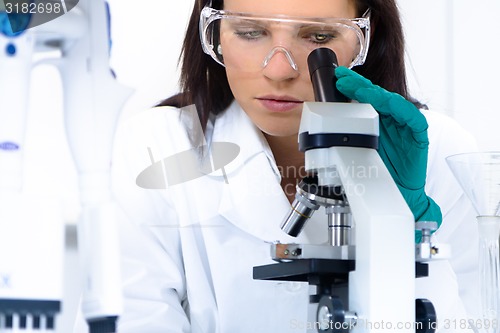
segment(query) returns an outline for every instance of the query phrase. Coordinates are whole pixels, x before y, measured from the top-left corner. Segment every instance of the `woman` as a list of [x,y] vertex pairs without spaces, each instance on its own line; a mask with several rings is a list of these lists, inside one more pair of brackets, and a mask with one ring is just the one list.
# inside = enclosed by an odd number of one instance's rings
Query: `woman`
[[[280,224],[295,194],[295,185],[304,177],[304,155],[297,148],[297,136],[303,102],[315,100],[306,62],[308,53],[318,47],[331,48],[337,55],[340,67],[336,68],[337,88],[350,99],[371,104],[380,114],[380,154],[417,221],[422,220],[443,221],[434,239],[451,244],[453,255],[451,260],[431,265],[431,278],[417,280],[417,295],[430,299],[436,307],[443,331],[467,331],[467,327],[457,327],[457,320],[466,320],[475,313],[465,314],[464,306],[473,311],[475,294],[469,282],[475,273],[475,245],[463,247],[476,239],[471,207],[447,167],[443,157],[474,148],[473,140],[451,120],[429,111],[409,95],[405,78],[403,34],[396,3],[388,0],[361,1],[347,0],[230,0],[220,1],[196,0],[183,45],[181,82],[182,93],[164,101],[160,107],[135,116],[122,127],[118,140],[117,157],[114,163],[116,196],[124,214],[121,226],[126,307],[120,322],[120,332],[304,332],[315,327],[315,305],[308,305],[309,287],[304,283],[260,281],[252,279],[252,267],[272,263],[269,253],[270,242],[318,244],[325,241],[324,232],[314,221],[323,219],[318,212],[298,238],[289,237],[281,231]],[[228,162],[218,167],[205,164],[209,145],[215,147],[216,143],[230,143],[239,148],[224,156]],[[159,160],[165,173],[149,173]]]

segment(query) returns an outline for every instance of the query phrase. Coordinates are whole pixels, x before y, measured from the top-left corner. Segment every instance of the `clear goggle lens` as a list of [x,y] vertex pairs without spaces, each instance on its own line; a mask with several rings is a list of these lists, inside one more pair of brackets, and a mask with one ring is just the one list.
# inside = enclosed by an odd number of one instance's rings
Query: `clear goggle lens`
[[283,53],[290,64],[295,70],[307,70],[307,58],[311,51],[317,48],[324,47],[332,49],[336,54],[340,64],[350,68],[364,63],[368,48],[370,22],[368,17],[353,19],[317,19],[295,18],[280,16],[259,16],[243,13],[232,13],[205,7],[201,13],[200,30],[202,45],[205,53],[209,54],[212,58],[223,66],[251,72],[258,71],[265,67],[276,53]]

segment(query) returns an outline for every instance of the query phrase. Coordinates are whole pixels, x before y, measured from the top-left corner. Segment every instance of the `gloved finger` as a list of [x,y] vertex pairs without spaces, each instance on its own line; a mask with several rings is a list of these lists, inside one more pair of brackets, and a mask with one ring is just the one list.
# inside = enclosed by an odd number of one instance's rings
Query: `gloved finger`
[[336,85],[338,90],[347,97],[351,99],[356,99],[355,96],[356,91],[361,88],[368,88],[373,86],[372,82],[355,72],[343,66],[340,66],[335,69],[335,74],[338,79]]
[[[380,122],[380,130],[385,129],[390,133],[398,133],[400,137],[401,135],[408,139],[409,137],[413,138],[413,144],[417,144],[417,147],[424,148],[428,146],[429,142],[428,137],[428,133],[426,130],[417,132],[409,126],[398,124],[400,123],[395,122],[391,115],[385,115],[381,114],[379,118]],[[387,137],[389,138],[391,137],[388,133]],[[394,138],[395,141],[398,138]]]
[[379,86],[375,85],[370,81],[359,74],[345,67],[338,67],[335,72],[338,79],[337,84],[338,89],[349,98],[354,99],[362,103],[369,103],[378,111],[383,114],[392,115],[395,120],[402,125],[409,124],[412,128],[412,119],[417,118],[426,119],[413,104],[397,94],[389,92]]
[[427,131],[428,125],[424,115],[410,102],[400,95],[394,93],[390,93],[380,87],[374,86],[370,88],[360,88],[355,93],[355,99],[362,103],[369,103],[381,114],[391,116],[400,126],[408,126],[412,131],[416,135]]
[[383,126],[380,127],[380,143],[378,148],[378,152],[383,161],[396,183],[410,189],[416,190],[422,188],[425,184],[426,172],[426,168],[422,166],[427,164],[427,156],[428,142],[418,143],[411,139],[411,133],[408,127],[399,130],[394,128],[394,123],[387,128]]
[[378,86],[373,84],[367,79],[355,72],[345,67],[338,67],[335,72],[338,79],[336,84],[339,91],[349,98],[354,99],[362,103],[370,103],[380,114],[390,115],[395,121],[401,125],[409,126],[413,132],[418,133],[426,131],[428,126],[425,118],[421,112],[410,102],[398,94],[389,92]]

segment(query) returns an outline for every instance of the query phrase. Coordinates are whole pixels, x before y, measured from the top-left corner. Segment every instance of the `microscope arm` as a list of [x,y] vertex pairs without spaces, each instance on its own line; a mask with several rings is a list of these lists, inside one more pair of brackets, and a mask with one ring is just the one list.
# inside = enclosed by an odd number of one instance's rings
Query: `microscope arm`
[[[415,318],[415,295],[413,286],[415,277],[414,248],[414,221],[412,215],[393,180],[376,151],[372,149],[360,148],[334,147],[329,152],[332,165],[336,165],[351,208],[357,231],[355,235],[356,253],[356,270],[350,273],[349,298],[349,308],[357,312],[358,320],[367,319],[373,322],[389,321],[396,322],[413,322]],[[369,174],[360,181],[357,173],[352,170],[354,166],[369,168],[376,174]],[[364,326],[360,325],[353,332],[361,332]]]
[[[382,160],[375,149],[355,145],[356,140],[360,138],[360,132],[374,137],[378,131],[378,115],[369,104],[308,102],[304,104],[301,132],[307,137],[321,136],[325,137],[325,133],[340,133],[341,142],[347,142],[346,146],[336,145],[329,147],[305,150],[305,169],[317,173],[319,186],[342,186],[350,206],[355,226],[356,269],[349,273],[349,309],[357,313],[358,320],[404,322],[413,322],[415,318],[415,294],[414,287],[415,271],[414,236],[414,218]],[[357,325],[352,332],[368,332],[365,325]]]

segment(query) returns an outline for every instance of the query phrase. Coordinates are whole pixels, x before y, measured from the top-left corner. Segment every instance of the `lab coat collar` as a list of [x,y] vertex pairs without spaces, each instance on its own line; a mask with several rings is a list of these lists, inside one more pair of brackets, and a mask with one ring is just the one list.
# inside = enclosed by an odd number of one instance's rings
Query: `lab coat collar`
[[[278,181],[281,182],[281,176],[276,165],[272,152],[262,132],[258,129],[236,101],[233,101],[231,105],[223,112],[216,117],[213,123],[208,126],[212,127],[208,130],[213,133],[207,140],[209,145],[216,142],[228,142],[236,144],[240,149],[238,156],[232,161],[225,166],[224,171],[228,174],[235,172],[245,165],[245,162],[257,155],[263,153],[268,160]],[[222,171],[213,173],[212,176],[223,176]]]
[[[233,102],[231,106],[215,120],[212,138],[211,142],[231,142],[237,144],[240,148],[239,155],[230,163],[225,168],[227,182],[222,187],[222,193],[218,213],[234,225],[252,235],[268,242],[278,241],[290,243],[297,240],[286,235],[280,228],[281,222],[290,209],[290,205],[280,185],[281,178],[276,165],[274,158],[265,138],[259,129],[255,126],[237,103]],[[216,178],[222,175],[215,175]]]

